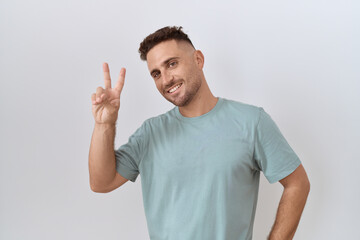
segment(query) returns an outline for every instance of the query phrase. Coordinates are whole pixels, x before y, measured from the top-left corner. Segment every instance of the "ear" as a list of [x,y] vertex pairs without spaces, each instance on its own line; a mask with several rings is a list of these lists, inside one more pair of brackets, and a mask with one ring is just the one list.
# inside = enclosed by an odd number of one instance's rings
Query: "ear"
[[199,50],[196,50],[194,53],[195,63],[196,61],[197,66],[201,69],[203,68],[204,64],[204,57],[203,53]]

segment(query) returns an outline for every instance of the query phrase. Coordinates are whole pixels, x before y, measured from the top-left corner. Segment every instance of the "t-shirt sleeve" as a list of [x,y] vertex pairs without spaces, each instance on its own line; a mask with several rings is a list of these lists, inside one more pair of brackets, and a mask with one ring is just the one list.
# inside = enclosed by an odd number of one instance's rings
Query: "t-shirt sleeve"
[[133,182],[134,182],[139,174],[139,165],[144,155],[144,145],[146,133],[145,130],[145,122],[129,137],[128,142],[119,147],[115,152],[116,165],[116,169],[119,174]]
[[299,158],[290,146],[280,131],[277,125],[272,119],[268,113],[266,113],[262,107],[259,107],[259,117],[255,132],[254,157],[257,164],[260,168],[264,175],[271,184],[276,182],[284,178],[293,172],[301,163]]

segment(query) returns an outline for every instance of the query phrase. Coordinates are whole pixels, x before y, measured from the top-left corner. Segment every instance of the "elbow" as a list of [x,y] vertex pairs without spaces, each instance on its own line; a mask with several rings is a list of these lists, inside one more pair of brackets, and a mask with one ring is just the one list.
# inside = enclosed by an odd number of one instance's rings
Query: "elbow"
[[90,185],[90,189],[94,192],[96,193],[100,193],[101,191],[99,189],[92,185]]
[[90,185],[91,190],[96,193],[107,193],[110,192],[104,189],[100,188]]
[[110,192],[110,191],[102,186],[99,186],[95,184],[90,181],[90,188],[93,192],[98,193],[106,193]]

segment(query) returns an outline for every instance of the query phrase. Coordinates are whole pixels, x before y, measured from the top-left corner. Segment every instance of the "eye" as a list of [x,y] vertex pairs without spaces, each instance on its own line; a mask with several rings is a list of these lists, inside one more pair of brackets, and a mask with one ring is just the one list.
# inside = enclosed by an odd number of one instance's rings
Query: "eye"
[[160,73],[158,72],[154,72],[152,75],[153,78],[156,79],[160,76]]
[[169,67],[173,67],[177,65],[177,62],[175,61],[173,61],[169,63]]

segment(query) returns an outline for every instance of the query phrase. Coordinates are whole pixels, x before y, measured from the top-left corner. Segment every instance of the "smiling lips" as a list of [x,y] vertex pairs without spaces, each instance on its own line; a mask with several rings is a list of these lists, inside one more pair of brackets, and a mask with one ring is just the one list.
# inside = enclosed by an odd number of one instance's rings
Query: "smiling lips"
[[172,94],[172,93],[176,92],[176,90],[180,88],[182,85],[182,83],[179,84],[169,90],[168,89],[168,93]]

